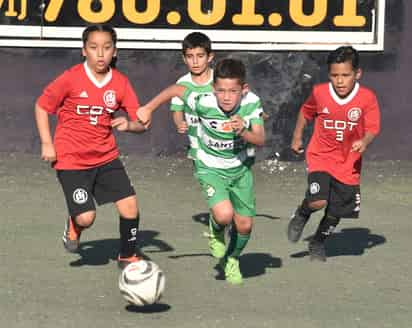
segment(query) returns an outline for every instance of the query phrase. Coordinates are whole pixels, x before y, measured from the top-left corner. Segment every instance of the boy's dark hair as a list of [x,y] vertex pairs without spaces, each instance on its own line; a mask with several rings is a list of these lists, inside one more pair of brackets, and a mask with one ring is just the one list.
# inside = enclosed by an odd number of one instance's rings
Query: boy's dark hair
[[216,65],[213,72],[213,80],[216,84],[217,79],[221,78],[222,79],[226,78],[233,79],[238,79],[240,84],[243,85],[246,79],[246,70],[245,66],[241,60],[231,58],[227,58],[219,61]]
[[206,51],[207,54],[210,54],[212,51],[211,41],[208,36],[200,32],[192,32],[185,37],[182,43],[182,51],[183,55],[185,55],[187,49],[202,48]]
[[[114,47],[116,47],[117,40],[117,36],[116,32],[112,26],[107,24],[93,24],[95,25],[90,25],[85,28],[82,34],[83,47],[85,47],[89,37],[90,33],[98,31],[99,32],[106,32],[110,34],[111,36]],[[110,62],[110,67],[115,68],[116,66],[117,57],[113,57],[111,63]]]
[[342,46],[329,53],[327,61],[328,66],[328,70],[332,64],[338,63],[351,62],[353,70],[355,70],[359,69],[359,55],[356,49],[355,49],[351,46]]

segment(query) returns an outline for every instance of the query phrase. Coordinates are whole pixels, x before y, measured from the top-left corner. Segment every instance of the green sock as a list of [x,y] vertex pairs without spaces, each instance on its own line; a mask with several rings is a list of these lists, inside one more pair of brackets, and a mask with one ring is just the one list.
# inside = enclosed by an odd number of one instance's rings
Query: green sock
[[246,234],[242,234],[238,233],[234,227],[232,227],[231,236],[227,251],[225,257],[231,257],[238,258],[243,250],[246,246],[249,240],[251,235],[250,233]]
[[221,232],[224,228],[225,226],[224,225],[220,225],[219,222],[218,224],[211,213],[209,215],[209,219],[211,223],[212,228],[216,233]]

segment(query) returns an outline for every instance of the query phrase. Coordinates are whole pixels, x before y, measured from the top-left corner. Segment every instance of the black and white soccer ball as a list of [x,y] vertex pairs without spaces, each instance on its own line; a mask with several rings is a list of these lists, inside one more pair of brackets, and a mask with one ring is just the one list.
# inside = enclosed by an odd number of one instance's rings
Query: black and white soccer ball
[[135,262],[128,265],[124,268],[119,277],[119,288],[122,295],[128,302],[134,305],[139,306],[151,305],[158,301],[161,297],[165,288],[165,282],[166,280],[164,274],[157,264],[151,261],[141,260],[136,262]]

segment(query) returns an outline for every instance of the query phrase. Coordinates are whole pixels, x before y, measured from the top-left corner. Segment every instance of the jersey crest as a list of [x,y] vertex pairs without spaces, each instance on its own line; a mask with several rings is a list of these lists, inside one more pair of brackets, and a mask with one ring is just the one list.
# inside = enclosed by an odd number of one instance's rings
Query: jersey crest
[[106,106],[111,108],[116,107],[117,103],[116,98],[116,94],[114,90],[107,90],[104,92],[103,99],[103,100]]

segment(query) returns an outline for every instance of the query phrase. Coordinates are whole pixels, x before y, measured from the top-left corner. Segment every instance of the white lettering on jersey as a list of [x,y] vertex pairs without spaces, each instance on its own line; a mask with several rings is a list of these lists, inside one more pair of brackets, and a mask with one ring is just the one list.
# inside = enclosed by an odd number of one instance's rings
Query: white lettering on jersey
[[104,113],[102,112],[106,112],[110,114],[114,112],[114,110],[100,106],[79,105],[77,105],[76,109],[76,113],[79,115],[89,115],[90,117],[90,124],[93,125],[97,125],[98,123],[98,117]]
[[322,122],[324,122],[324,127],[325,129],[329,129],[336,130],[336,140],[339,141],[343,141],[344,139],[344,131],[347,130],[352,131],[354,127],[358,125],[358,123],[357,123],[346,121],[336,120],[326,119]]

